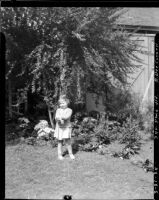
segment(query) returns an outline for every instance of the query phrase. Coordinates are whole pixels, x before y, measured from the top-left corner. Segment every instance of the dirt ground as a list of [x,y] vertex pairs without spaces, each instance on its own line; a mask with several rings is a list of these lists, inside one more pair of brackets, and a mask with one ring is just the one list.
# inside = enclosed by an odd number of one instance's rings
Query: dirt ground
[[[5,174],[5,198],[35,199],[63,199],[63,195],[72,195],[72,199],[154,199],[153,173],[151,172],[146,173],[143,169],[134,165],[128,160],[122,160],[119,158],[112,157],[108,154],[104,155],[100,155],[94,152],[93,153],[85,152],[78,152],[75,154],[76,158],[74,161],[70,160],[67,154],[63,161],[57,160],[57,149],[50,146],[35,147],[30,145],[23,144],[19,144],[12,146],[6,145]],[[141,157],[153,160],[153,141],[144,139],[142,143],[142,147],[140,153]],[[116,144],[112,144],[109,148],[121,148]]]

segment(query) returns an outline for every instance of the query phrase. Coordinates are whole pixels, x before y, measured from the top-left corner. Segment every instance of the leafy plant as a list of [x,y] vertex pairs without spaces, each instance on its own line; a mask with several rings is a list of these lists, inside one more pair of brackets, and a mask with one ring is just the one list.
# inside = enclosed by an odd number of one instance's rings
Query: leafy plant
[[36,143],[36,138],[34,137],[29,137],[25,139],[25,143],[29,145],[35,145]]
[[144,129],[146,133],[150,133],[151,135],[152,140],[154,137],[154,105],[151,103],[150,103],[146,105],[145,108],[146,111],[142,114],[143,125],[143,129]]
[[91,135],[93,133],[95,126],[96,125],[94,119],[92,122],[92,118],[84,118],[82,122],[81,120],[81,122],[76,119],[75,118],[75,122],[73,124],[73,134],[76,136],[80,135],[78,134],[83,135]]
[[35,137],[35,133],[33,132],[34,130],[34,123],[30,122],[26,117],[21,117],[20,119],[19,117],[17,121],[13,123],[13,122],[9,124],[6,124],[6,139],[10,139],[9,140],[18,138],[22,137],[26,138],[29,137],[33,137],[31,136]]
[[118,132],[116,132],[118,129],[118,125],[119,123],[115,121],[113,122],[107,121],[102,123],[100,119],[100,122],[99,122],[95,119],[88,117],[86,119],[85,117],[81,123],[77,121],[74,124],[73,132],[73,136],[78,140],[78,138],[81,138],[79,143],[80,145],[80,149],[86,151],[96,151],[99,147],[102,144],[110,144],[110,142],[116,139],[118,134]]
[[108,146],[103,145],[99,145],[97,151],[98,154],[103,155],[107,154],[111,154],[111,153],[107,147]]
[[101,124],[99,124],[95,129],[95,135],[98,139],[100,142],[99,144],[109,144],[110,143],[109,132],[109,128],[105,127],[105,125]]
[[125,121],[122,126],[119,130],[120,132],[120,137],[119,139],[120,143],[134,144],[138,142],[139,142],[139,141],[141,138],[138,132],[139,130],[139,126],[138,122],[130,117],[126,119],[126,123]]
[[136,154],[138,154],[138,149],[139,151],[140,147],[135,145],[126,145],[124,149],[120,152],[116,152],[111,155],[114,157],[120,157],[122,159],[129,159]]
[[96,151],[98,148],[98,143],[94,143],[90,142],[91,143],[86,143],[86,144],[82,146],[80,150],[82,150],[88,152]]
[[100,112],[92,110],[92,111],[89,112],[89,116],[94,118],[98,120],[99,120],[100,116]]
[[39,123],[35,125],[34,130],[37,131],[37,139],[42,138],[46,140],[48,140],[53,137],[54,129],[50,128],[48,122],[45,120],[40,120],[40,121]]
[[142,166],[145,172],[150,172],[148,171],[154,172],[154,163],[153,163],[148,159],[146,159]]

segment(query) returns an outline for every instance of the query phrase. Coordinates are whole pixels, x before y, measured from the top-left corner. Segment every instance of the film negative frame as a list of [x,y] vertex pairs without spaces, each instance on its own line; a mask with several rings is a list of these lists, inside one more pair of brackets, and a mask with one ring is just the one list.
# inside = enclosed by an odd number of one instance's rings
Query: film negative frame
[[[158,160],[159,151],[158,136],[158,123],[159,111],[158,107],[159,101],[159,93],[158,95],[159,89],[159,34],[156,34],[155,39],[155,64],[154,83],[155,87],[154,106],[155,107],[154,114],[154,135],[155,141],[154,145],[155,149],[154,160],[155,167],[154,180],[154,196],[156,200],[158,197],[158,189],[159,191],[158,184],[158,171],[159,167]],[[48,1],[40,0],[36,2],[37,1],[29,1],[27,2],[27,0],[23,1],[19,0],[1,0],[1,6],[26,6],[26,2],[30,7],[30,5],[35,6],[37,5],[46,6],[50,5],[51,6],[55,4],[55,1]],[[2,66],[3,66],[1,70],[1,76],[5,71],[5,38],[2,32],[1,34],[1,62]],[[1,82],[1,91],[4,91],[4,85],[5,79],[6,78],[2,77]],[[144,5],[152,5],[152,7],[155,6],[157,1],[156,2],[155,0],[153,5],[153,1],[145,1],[148,3]],[[71,194],[67,194],[63,196],[63,199],[72,199],[72,198]],[[115,4],[115,6],[119,4],[120,6],[120,2],[119,1],[116,5],[114,2],[113,7]],[[144,1],[140,1],[139,5],[141,5],[143,2]],[[93,4],[93,6],[99,4],[100,2],[100,0],[97,4]],[[64,1],[64,6],[65,4],[66,6],[66,1]],[[3,180],[4,182],[4,177],[0,180]],[[73,6],[73,0],[72,2],[70,1]],[[48,5],[46,2],[46,1],[49,3]],[[5,148],[5,146],[0,146]],[[128,3],[123,3],[126,4]],[[63,7],[63,4],[61,4],[62,5]],[[4,140],[5,142],[5,137]]]

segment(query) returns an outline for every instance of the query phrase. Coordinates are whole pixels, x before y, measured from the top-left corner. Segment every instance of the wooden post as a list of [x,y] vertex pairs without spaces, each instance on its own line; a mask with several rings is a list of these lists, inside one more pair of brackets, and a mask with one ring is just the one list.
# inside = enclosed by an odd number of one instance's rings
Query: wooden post
[[54,125],[52,117],[52,115],[49,105],[48,108],[48,112],[51,125],[54,130]]

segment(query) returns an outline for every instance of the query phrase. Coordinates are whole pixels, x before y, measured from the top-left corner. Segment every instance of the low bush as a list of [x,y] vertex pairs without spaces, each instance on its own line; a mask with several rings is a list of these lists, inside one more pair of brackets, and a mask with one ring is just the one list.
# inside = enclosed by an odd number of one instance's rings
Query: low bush
[[118,122],[118,117],[113,113],[106,112],[102,112],[101,114],[100,112],[100,116],[99,120],[94,119],[90,117],[88,117],[84,118],[81,122],[76,120],[73,124],[73,131],[72,135],[76,138],[82,138],[81,143],[79,143],[80,148],[78,149],[85,151],[96,151],[99,147],[101,145],[105,145],[109,144],[114,141],[117,140],[121,143],[130,144],[135,144],[139,143],[140,137],[138,132],[140,128],[139,123],[137,119],[132,118],[131,113],[129,117],[127,117],[123,123]]
[[89,112],[89,116],[95,119],[99,120],[100,116],[100,112],[92,110],[92,111]]
[[78,122],[76,121],[81,122],[82,122],[82,120],[86,117],[88,117],[88,113],[86,112],[75,112],[77,113],[73,114],[72,119],[73,122]]
[[[6,141],[9,141],[14,140],[19,138],[23,138],[25,143],[29,144],[30,145],[41,144],[49,141],[53,141],[53,134],[54,130],[48,127],[49,125],[42,122],[48,122],[45,120],[41,120],[42,123],[35,124],[35,122],[30,122],[27,118],[23,117],[21,119],[20,117],[16,123],[11,123],[6,125],[5,136],[6,134]],[[51,145],[54,146],[56,145]]]
[[[133,144],[138,143],[140,139],[138,132],[140,128],[140,122],[142,122],[143,118],[139,119],[140,115],[139,114],[137,105],[130,104],[132,105],[129,108],[128,104],[125,109],[120,112],[120,116],[118,113],[104,112],[100,113],[96,112],[88,113],[91,115],[96,117],[96,119],[92,117],[88,116],[88,114],[83,112],[79,114],[79,112],[74,115],[73,120],[72,127],[73,125],[72,135],[76,140],[76,144],[78,144],[79,150],[90,151],[96,151],[100,145],[105,145],[109,144],[117,139],[120,143]],[[40,137],[41,140],[47,141],[51,141],[52,147],[57,147],[57,141],[53,137],[53,131],[49,128],[48,121],[47,124],[40,123],[47,120],[41,120],[37,125],[25,119],[21,119],[16,127],[16,131],[19,135],[19,137],[30,138],[28,141],[30,144],[34,143],[34,139],[38,139]],[[151,126],[151,131],[153,129]]]
[[144,111],[142,115],[143,125],[143,129],[145,132],[146,133],[150,133],[151,135],[152,140],[154,137],[154,105],[152,103],[148,103],[145,107],[145,113]]
[[16,124],[14,123],[9,122],[11,123],[7,123],[5,127],[5,140],[8,141],[12,140],[18,137],[16,133]]
[[6,139],[7,141],[17,139],[23,137],[25,138],[34,136],[35,133],[33,132],[34,128],[34,123],[30,122],[28,119],[23,117],[24,118],[17,118],[19,119],[15,122],[8,123],[6,124],[5,133]]
[[132,145],[127,145],[123,148],[121,152],[115,152],[111,155],[114,157],[118,157],[122,159],[128,159],[133,158],[131,157],[135,155],[140,153],[137,152],[141,149],[140,148],[139,146],[135,146],[134,144]]
[[119,141],[120,143],[133,144],[137,144],[140,140],[141,138],[139,134],[139,125],[138,121],[133,119],[130,117],[125,120],[127,121],[123,123],[123,124],[118,130],[120,133]]

